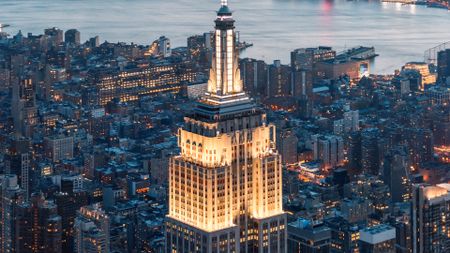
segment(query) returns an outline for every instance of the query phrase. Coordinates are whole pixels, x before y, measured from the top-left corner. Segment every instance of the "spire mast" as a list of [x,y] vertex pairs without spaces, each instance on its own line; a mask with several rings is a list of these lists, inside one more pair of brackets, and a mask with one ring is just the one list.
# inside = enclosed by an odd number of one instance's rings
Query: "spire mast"
[[228,0],[221,0],[221,6],[228,6]]

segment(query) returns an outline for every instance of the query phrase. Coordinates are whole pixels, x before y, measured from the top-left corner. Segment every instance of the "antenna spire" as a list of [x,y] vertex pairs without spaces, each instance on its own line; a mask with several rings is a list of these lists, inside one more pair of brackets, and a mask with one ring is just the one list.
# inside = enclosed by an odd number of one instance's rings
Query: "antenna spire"
[[221,0],[221,6],[228,6],[228,0]]

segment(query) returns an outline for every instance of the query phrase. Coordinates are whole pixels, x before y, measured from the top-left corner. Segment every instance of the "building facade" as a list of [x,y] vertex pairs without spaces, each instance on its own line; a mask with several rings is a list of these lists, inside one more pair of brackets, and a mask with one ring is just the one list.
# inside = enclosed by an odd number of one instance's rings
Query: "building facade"
[[95,204],[94,205],[82,207],[79,211],[74,223],[75,233],[75,244],[74,251],[78,253],[110,253],[110,217],[101,209],[99,205]]
[[440,184],[442,185],[430,186],[417,185],[413,187],[412,210],[412,245],[413,253],[426,253],[430,252],[439,253],[450,252],[450,238],[449,234],[450,228],[450,184]]
[[236,48],[236,34],[234,30],[234,20],[226,1],[223,1],[216,20],[215,41],[215,53],[213,57],[208,90],[204,98],[200,100],[192,115],[185,117],[185,124],[179,131],[178,145],[181,149],[181,154],[171,158],[169,166],[169,212],[166,223],[166,252],[286,252],[286,215],[282,209],[282,174],[281,159],[275,148],[276,138],[275,126],[267,123],[266,114],[252,102],[243,90],[243,86],[238,65],[238,54]]

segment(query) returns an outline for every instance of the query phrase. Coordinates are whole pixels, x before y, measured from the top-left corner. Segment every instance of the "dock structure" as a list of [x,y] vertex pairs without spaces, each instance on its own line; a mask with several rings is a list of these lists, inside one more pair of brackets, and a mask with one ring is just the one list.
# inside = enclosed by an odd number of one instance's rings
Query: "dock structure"
[[375,53],[375,49],[374,47],[370,47],[358,46],[359,47],[354,47],[341,52],[337,55],[337,58],[342,58],[356,60],[368,60],[374,58],[378,56],[379,55]]
[[389,3],[394,3],[409,4],[413,4],[417,2],[416,0],[382,0],[382,2]]

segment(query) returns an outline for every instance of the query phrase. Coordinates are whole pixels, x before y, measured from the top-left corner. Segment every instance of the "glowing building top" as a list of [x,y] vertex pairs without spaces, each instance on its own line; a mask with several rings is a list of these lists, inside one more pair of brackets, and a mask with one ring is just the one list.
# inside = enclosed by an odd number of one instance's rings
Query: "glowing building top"
[[210,78],[208,82],[208,91],[206,101],[215,104],[220,104],[234,102],[237,100],[248,100],[248,98],[243,91],[243,83],[241,79],[238,64],[238,51],[236,45],[236,36],[232,12],[228,6],[227,0],[221,0],[221,6],[217,13],[217,17],[215,21],[215,48],[210,71]]

